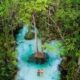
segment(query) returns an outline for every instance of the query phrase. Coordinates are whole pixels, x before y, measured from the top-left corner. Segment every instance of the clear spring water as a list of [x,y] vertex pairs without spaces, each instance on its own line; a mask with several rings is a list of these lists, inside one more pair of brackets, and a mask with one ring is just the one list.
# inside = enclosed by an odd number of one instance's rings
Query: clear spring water
[[[18,64],[18,68],[19,70],[16,77],[16,80],[60,80],[60,72],[58,68],[59,63],[60,65],[61,59],[58,55],[59,51],[59,48],[57,48],[57,44],[59,43],[58,41],[54,40],[49,43],[50,45],[55,47],[55,50],[54,51],[50,51],[46,49],[45,48],[44,52],[49,55],[50,58],[48,62],[47,63],[42,65],[38,64],[32,64],[28,62],[27,61],[28,57],[32,54],[34,54],[36,49],[35,46],[35,39],[31,40],[25,40],[24,38],[25,36],[28,32],[28,27],[26,24],[19,32],[16,39],[17,43],[18,44],[16,50],[17,48],[18,55],[17,53]],[[42,41],[38,40],[38,48],[40,52],[41,50],[41,42]],[[43,71],[42,75],[38,76],[37,74],[38,70],[42,70]]]

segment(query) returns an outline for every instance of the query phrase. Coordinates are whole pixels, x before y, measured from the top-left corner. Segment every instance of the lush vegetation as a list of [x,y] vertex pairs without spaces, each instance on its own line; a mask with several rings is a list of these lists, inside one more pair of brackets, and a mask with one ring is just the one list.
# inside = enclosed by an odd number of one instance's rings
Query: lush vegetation
[[[60,69],[63,75],[62,76],[62,80],[80,80],[80,44],[80,0],[0,0],[0,80],[14,80],[14,77],[17,71],[16,64],[16,49],[15,51],[16,44],[14,35],[16,30],[22,27],[22,25],[27,23],[28,24],[31,26],[32,26],[34,22],[39,31],[39,37],[41,37],[43,42],[47,42],[54,39],[61,40],[63,41],[64,45],[65,49],[66,47],[66,51],[63,56],[62,54],[63,60],[60,66]],[[35,17],[35,21],[33,20],[33,16]]]

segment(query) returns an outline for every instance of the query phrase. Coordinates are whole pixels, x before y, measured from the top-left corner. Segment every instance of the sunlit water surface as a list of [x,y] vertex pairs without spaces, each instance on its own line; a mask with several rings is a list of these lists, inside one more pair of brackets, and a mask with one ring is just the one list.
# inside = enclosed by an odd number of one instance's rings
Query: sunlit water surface
[[[18,55],[17,53],[18,64],[18,68],[19,70],[16,77],[16,80],[60,80],[60,74],[59,67],[58,67],[61,61],[61,59],[58,55],[59,51],[59,48],[57,48],[57,43],[58,45],[59,41],[54,40],[49,43],[50,45],[55,47],[56,49],[54,51],[50,51],[45,49],[44,52],[49,55],[50,58],[48,62],[47,63],[42,65],[38,64],[34,64],[27,62],[27,60],[31,54],[34,54],[36,49],[35,46],[35,39],[31,40],[25,40],[24,36],[25,38],[25,36],[28,32],[28,27],[26,24],[19,32],[16,39],[17,43],[18,44],[16,50],[17,48]],[[41,50],[41,42],[42,41],[38,40],[38,48],[40,52]],[[38,70],[43,70],[43,71],[42,75],[38,76],[37,73]]]

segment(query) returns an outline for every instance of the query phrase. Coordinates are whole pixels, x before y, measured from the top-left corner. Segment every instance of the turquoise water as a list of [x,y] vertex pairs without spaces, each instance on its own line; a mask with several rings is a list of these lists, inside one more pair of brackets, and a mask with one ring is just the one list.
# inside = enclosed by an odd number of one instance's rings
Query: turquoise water
[[[28,27],[26,24],[19,32],[19,34],[18,34],[16,39],[17,43],[18,44],[16,50],[17,48],[17,54],[18,52],[17,56],[18,62],[18,68],[19,70],[16,77],[16,80],[60,80],[60,72],[58,68],[59,63],[60,65],[61,59],[58,55],[59,51],[60,52],[59,48],[56,47],[59,42],[59,41],[54,40],[49,43],[50,45],[55,47],[55,50],[51,51],[46,49],[44,51],[48,56],[49,54],[49,57],[48,62],[47,62],[44,64],[39,64],[29,63],[28,60],[29,56],[35,53],[36,50],[35,45],[35,39],[29,40],[25,40],[24,38],[26,34],[27,36],[28,31]],[[41,42],[39,38],[38,43],[38,50],[41,51]],[[39,76],[37,75],[38,71],[38,70],[42,70],[44,72]]]

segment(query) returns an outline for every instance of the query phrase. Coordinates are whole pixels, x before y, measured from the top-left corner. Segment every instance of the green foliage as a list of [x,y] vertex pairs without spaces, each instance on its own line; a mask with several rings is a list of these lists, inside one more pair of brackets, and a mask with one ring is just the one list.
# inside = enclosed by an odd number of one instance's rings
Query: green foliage
[[30,23],[30,20],[32,16],[32,13],[36,12],[45,11],[48,6],[48,4],[52,1],[50,0],[32,0],[28,1],[24,0],[5,0],[1,3],[0,8],[0,16],[6,16],[6,15],[10,16],[11,12],[15,12],[16,16],[16,18],[21,20],[26,23]]
[[50,51],[54,51],[54,47],[49,44],[45,43],[42,47],[43,48],[45,48]]
[[57,42],[55,43],[57,44],[53,45],[46,43],[43,45],[42,44],[43,51],[45,49],[50,52],[57,52],[58,49],[60,51],[57,53],[56,54],[60,56],[63,56],[65,54],[65,50],[66,51],[61,42]]
[[21,25],[21,21],[26,23],[31,24],[31,21],[32,13],[37,12],[35,13],[46,10],[46,8],[48,5],[48,0],[35,0],[37,1],[33,0],[29,1],[23,0],[4,0],[0,2],[0,80],[14,80],[17,70],[16,67],[17,67],[16,62],[16,57],[15,53],[16,55],[15,48],[16,44],[15,42],[14,35],[13,33],[18,23],[20,22]]
[[[59,44],[54,47],[55,46],[51,46],[48,44],[47,43],[42,46],[43,48],[47,48],[50,51],[54,51],[56,47],[60,48],[61,50],[59,54],[60,55],[67,55],[72,57],[73,58],[69,65],[68,66],[68,74],[65,80],[72,80],[72,78],[75,74],[77,72],[73,71],[76,70],[76,66],[78,62],[75,61],[73,60],[75,57],[77,60],[78,61],[78,57],[80,57],[80,0],[5,0],[1,0],[0,3],[0,80],[12,80],[16,72],[16,68],[15,49],[16,44],[14,38],[13,33],[16,27],[19,22],[21,23],[21,21],[25,23],[31,24],[32,22],[31,23],[32,18],[32,14],[35,12],[37,16],[36,18],[36,22],[37,28],[38,28],[40,33],[43,40],[43,42],[49,41],[55,39],[59,39],[60,41],[60,34],[58,33],[56,25],[60,28],[62,34],[64,38],[64,46],[63,44]],[[51,5],[52,10],[50,16],[48,13],[48,9]],[[66,48],[66,52],[64,49],[62,48]],[[58,3],[59,1],[60,1],[59,6]],[[52,20],[50,20],[50,18],[51,16]],[[52,22],[56,22],[54,23]],[[55,23],[57,24],[55,25]]]
[[[61,1],[61,2],[58,9],[57,10],[55,14],[55,18],[56,22],[60,22],[61,25],[60,26],[62,33],[64,36],[64,42],[66,50],[66,51],[65,55],[68,56],[72,57],[72,59],[69,64],[67,69],[68,73],[65,79],[65,80],[79,80],[80,78],[80,77],[77,77],[77,75],[79,75],[79,73],[76,75],[77,71],[78,70],[75,70],[79,68],[76,66],[78,63],[78,57],[80,57],[80,46],[79,48],[80,42],[80,21],[79,23],[80,17],[80,11],[79,7],[80,9],[79,3],[80,5],[80,1],[78,0],[64,0],[66,1],[62,0]],[[67,64],[66,62],[66,64],[64,63],[66,66]],[[75,79],[74,79],[75,75],[76,77]]]
[[73,54],[71,55],[76,55],[76,52],[79,52],[78,46],[80,46],[77,44],[80,44],[79,41],[80,43],[79,39],[80,41],[80,34],[79,36],[80,30],[80,24],[79,26],[80,22],[79,24],[78,19],[80,18],[80,14],[79,5],[77,4],[79,4],[77,0],[76,1],[74,0],[67,0],[65,1],[61,0],[62,2],[60,6],[60,10],[59,8],[55,14],[55,17],[56,21],[60,21],[62,23],[61,27],[63,35],[64,35],[65,41],[66,46],[68,51],[72,51]]

